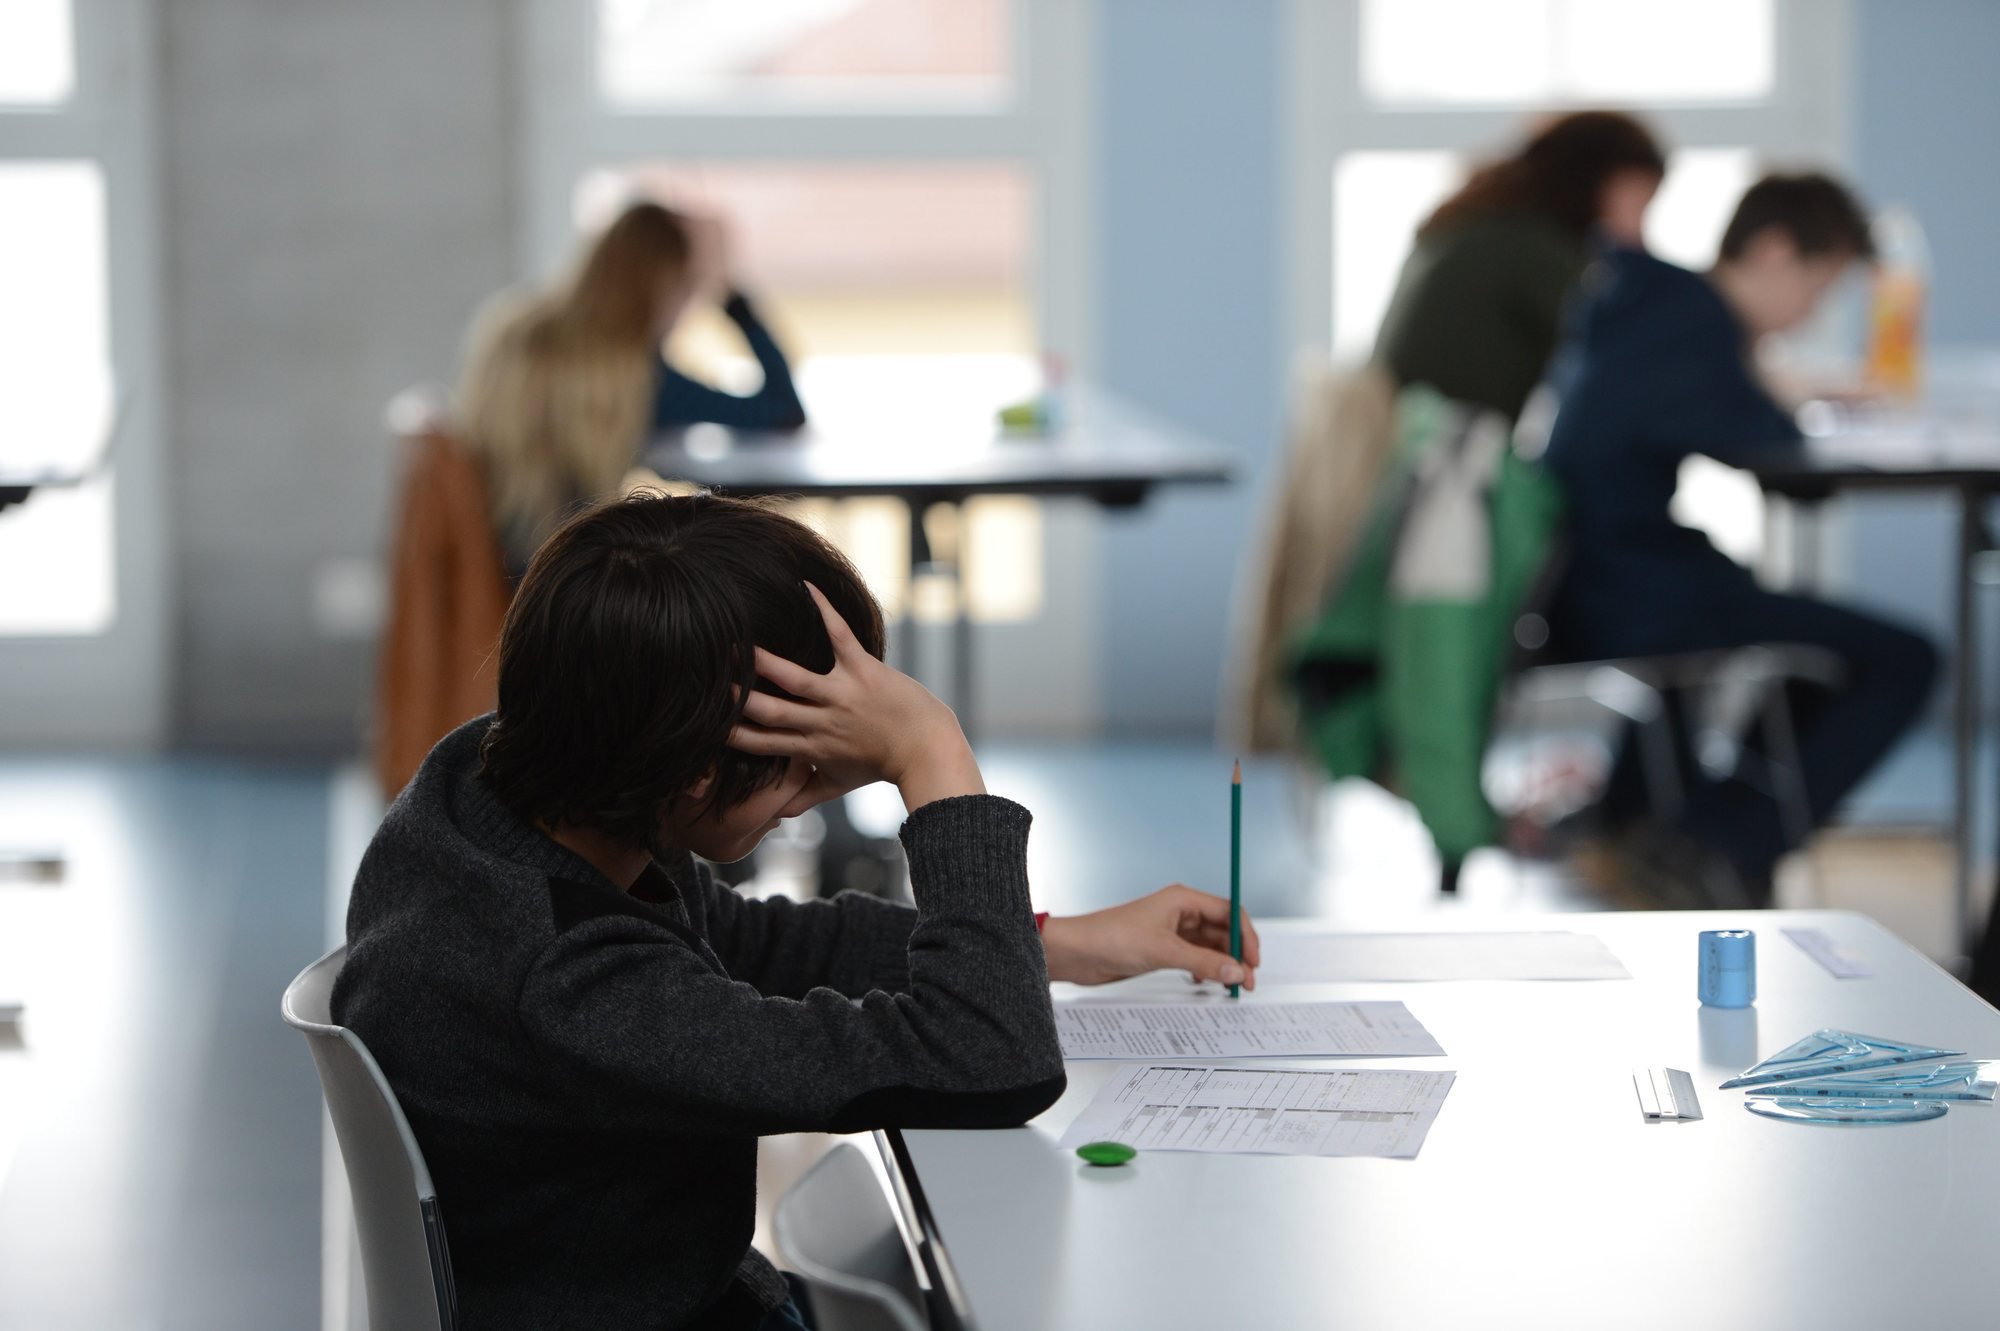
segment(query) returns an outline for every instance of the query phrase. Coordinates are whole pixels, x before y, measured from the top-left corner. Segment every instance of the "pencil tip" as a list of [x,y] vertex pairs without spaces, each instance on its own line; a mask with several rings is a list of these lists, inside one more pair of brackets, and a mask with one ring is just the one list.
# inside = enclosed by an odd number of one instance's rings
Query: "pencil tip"
[[1242,775],[1240,758],[1234,762],[1232,777],[1233,781],[1240,784]]

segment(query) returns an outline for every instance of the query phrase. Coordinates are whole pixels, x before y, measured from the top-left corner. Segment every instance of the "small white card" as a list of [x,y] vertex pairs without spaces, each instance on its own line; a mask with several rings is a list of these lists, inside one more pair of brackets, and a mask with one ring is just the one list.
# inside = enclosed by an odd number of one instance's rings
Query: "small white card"
[[1643,1115],[1649,1120],[1701,1120],[1703,1116],[1696,1097],[1691,1075],[1685,1071],[1671,1068],[1634,1068],[1632,1077]]
[[1843,951],[1835,941],[1822,930],[1814,928],[1787,928],[1781,932],[1836,979],[1869,978],[1875,973],[1865,962]]

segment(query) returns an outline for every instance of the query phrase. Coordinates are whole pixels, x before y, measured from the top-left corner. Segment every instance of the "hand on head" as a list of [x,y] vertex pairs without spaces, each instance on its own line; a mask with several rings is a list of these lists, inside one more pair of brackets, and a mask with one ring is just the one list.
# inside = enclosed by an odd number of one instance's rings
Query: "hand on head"
[[689,244],[689,285],[695,297],[720,301],[725,299],[732,286],[731,246],[727,226],[719,216],[706,214],[687,214],[684,218]]
[[823,675],[759,648],[756,653],[757,674],[792,697],[752,691],[743,702],[742,722],[731,731],[728,745],[745,753],[801,759],[814,765],[815,775],[781,812],[786,818],[863,785],[884,779],[898,786],[910,812],[935,800],[985,791],[971,748],[951,710],[917,682],[868,653],[816,586],[806,585],[824,621],[834,654],[833,669]]
[[1101,984],[1162,969],[1185,969],[1193,979],[1242,985],[1255,990],[1255,968],[1261,961],[1258,935],[1247,911],[1241,915],[1243,960],[1239,963],[1229,955],[1229,901],[1176,883],[1123,905],[1080,916],[1048,918],[1043,935],[1050,977],[1084,984]]

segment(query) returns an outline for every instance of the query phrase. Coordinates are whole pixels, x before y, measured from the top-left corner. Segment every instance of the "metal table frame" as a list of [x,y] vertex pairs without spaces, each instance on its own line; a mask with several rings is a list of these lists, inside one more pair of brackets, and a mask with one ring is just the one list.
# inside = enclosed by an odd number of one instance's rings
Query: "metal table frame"
[[[827,438],[810,431],[794,436],[759,435],[704,426],[662,436],[647,452],[644,462],[659,475],[742,497],[850,498],[885,497],[901,500],[909,510],[911,579],[935,567],[923,523],[932,508],[949,507],[962,514],[966,500],[988,495],[1086,499],[1105,509],[1136,509],[1161,485],[1220,485],[1232,479],[1232,457],[1227,451],[1190,440],[1133,408],[1099,393],[1079,393],[1079,421],[1056,435],[1019,437],[998,434],[943,445],[920,460],[886,461],[871,455],[864,440]],[[951,701],[969,735],[975,729],[972,621],[966,595],[966,547],[962,539],[949,571],[958,588],[952,631]],[[914,671],[917,647],[913,604],[906,599],[898,657],[905,670]]]
[[1867,490],[1951,492],[1958,507],[1957,571],[1950,657],[1953,676],[1953,805],[1951,828],[1954,850],[1954,936],[1961,959],[1970,956],[1979,929],[1972,910],[1971,881],[1978,854],[1974,840],[1980,693],[1980,661],[1975,571],[1981,556],[2000,548],[1985,509],[2000,492],[2000,456],[1990,466],[1896,458],[1875,466],[1847,457],[1827,458],[1809,446],[1775,451],[1749,468],[1766,494],[1810,512],[1842,493]]

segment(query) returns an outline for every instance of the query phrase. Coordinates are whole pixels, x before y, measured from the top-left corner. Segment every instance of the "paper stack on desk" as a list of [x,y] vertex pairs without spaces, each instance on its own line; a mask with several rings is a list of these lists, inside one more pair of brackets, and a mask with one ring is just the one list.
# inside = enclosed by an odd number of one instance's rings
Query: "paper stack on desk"
[[1199,1065],[1136,1064],[1119,1068],[1062,1137],[1067,1149],[1092,1141],[1117,1141],[1141,1151],[1415,1158],[1455,1078],[1455,1073],[1344,1068],[1309,1069]]
[[1117,1004],[1075,1001],[1056,1005],[1056,1025],[1065,1059],[1110,1059],[1362,1056],[1439,1056],[1445,1051],[1400,1001],[1263,1003],[1230,1000],[1200,1003]]

